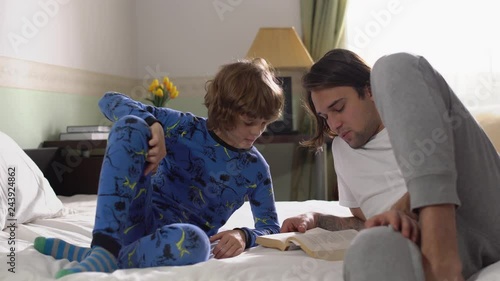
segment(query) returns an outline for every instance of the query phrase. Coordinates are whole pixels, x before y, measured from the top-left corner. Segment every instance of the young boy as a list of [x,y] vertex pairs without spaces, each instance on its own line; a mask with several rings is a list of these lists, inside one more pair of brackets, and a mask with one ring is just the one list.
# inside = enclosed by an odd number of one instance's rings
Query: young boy
[[[158,108],[140,103],[118,93],[106,93],[99,103],[102,112],[109,119],[115,122],[111,131],[101,172],[97,201],[96,217],[91,248],[80,248],[58,239],[36,238],[34,247],[42,253],[55,257],[79,261],[79,265],[57,272],[57,278],[74,273],[88,271],[111,272],[118,268],[140,268],[160,266],[193,264],[207,260],[210,254],[210,243],[218,242],[212,253],[215,258],[226,258],[238,255],[246,249],[255,245],[256,236],[280,232],[275,208],[273,190],[269,166],[253,144],[269,124],[280,116],[284,105],[283,93],[267,63],[262,59],[241,61],[223,66],[213,80],[209,81],[205,101],[208,111],[208,119],[166,108]],[[231,215],[245,202],[245,196],[249,199],[255,223],[255,229],[241,228],[218,233],[219,228],[223,226]]]

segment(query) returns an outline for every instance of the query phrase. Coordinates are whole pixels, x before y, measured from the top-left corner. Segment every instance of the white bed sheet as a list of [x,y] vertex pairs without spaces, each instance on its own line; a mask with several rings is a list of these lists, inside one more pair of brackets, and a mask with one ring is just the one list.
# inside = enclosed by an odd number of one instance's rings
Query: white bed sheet
[[[161,267],[146,269],[140,269],[118,270],[110,274],[104,273],[85,273],[70,275],[60,280],[216,280],[335,280],[342,281],[342,262],[331,262],[311,258],[301,251],[283,252],[258,246],[247,251],[237,257],[220,260],[212,259],[203,263],[187,266]],[[16,241],[15,262],[15,273],[8,272],[10,247],[8,241],[11,232],[7,229],[0,233],[0,280],[52,280],[57,271],[73,264],[66,260],[56,260],[51,257],[40,254],[33,247],[32,242],[36,236],[57,237],[82,246],[89,246],[91,239],[91,234],[95,212],[95,195],[78,195],[71,197],[60,197],[65,207],[60,217],[51,219],[41,219],[28,224],[18,225],[15,234]],[[311,200],[302,202],[277,202],[278,216],[281,222],[288,217],[311,211],[315,211],[343,216],[350,216],[350,211],[334,202]],[[249,206],[246,202],[230,219],[221,230],[244,226],[253,227],[253,221]],[[485,269],[477,276],[468,280],[487,281],[500,281],[500,262]]]

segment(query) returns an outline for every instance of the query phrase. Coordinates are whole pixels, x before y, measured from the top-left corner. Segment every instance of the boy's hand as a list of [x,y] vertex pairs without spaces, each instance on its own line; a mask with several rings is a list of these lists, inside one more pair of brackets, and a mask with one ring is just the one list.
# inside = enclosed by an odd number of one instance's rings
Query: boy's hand
[[408,216],[415,220],[418,220],[418,216],[413,212],[411,211],[410,202],[410,196],[408,192],[406,192],[398,201],[391,206],[390,210],[402,211],[403,212]]
[[214,257],[218,259],[228,258],[236,256],[242,253],[245,249],[246,244],[245,239],[245,235],[242,230],[227,230],[229,231],[224,231],[216,234],[210,237],[210,242],[212,243],[218,240],[220,240],[213,250]]
[[419,227],[418,222],[413,219],[401,211],[390,210],[380,214],[372,217],[365,222],[365,227],[368,228],[377,226],[381,226],[392,225],[393,229],[400,232],[405,238],[409,239],[415,243],[419,244],[420,235],[420,231]]
[[288,218],[284,221],[280,230],[281,233],[290,232],[299,232],[304,233],[306,230],[314,228],[317,226],[316,218],[315,213],[307,213],[305,214],[304,214],[293,217]]
[[156,122],[150,126],[152,136],[148,143],[149,148],[146,160],[148,163],[145,168],[144,175],[148,175],[150,172],[155,171],[158,167],[160,162],[166,155],[166,151],[164,131],[162,125],[158,122]]

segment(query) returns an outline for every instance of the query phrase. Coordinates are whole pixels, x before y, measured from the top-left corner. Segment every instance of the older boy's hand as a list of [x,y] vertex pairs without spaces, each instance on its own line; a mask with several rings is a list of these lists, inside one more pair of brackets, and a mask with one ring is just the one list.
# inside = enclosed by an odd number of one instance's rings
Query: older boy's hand
[[150,126],[152,136],[148,143],[149,148],[146,160],[148,163],[145,168],[144,175],[148,175],[150,172],[155,171],[158,167],[160,162],[166,155],[165,137],[162,125],[158,122],[156,122]]
[[245,249],[246,244],[245,239],[245,235],[242,230],[227,230],[229,231],[224,231],[216,234],[210,237],[210,242],[212,243],[218,240],[220,240],[219,242],[213,250],[214,257],[218,259],[228,258],[236,256],[242,253]]
[[391,210],[385,212],[378,215],[372,217],[365,222],[365,227],[368,228],[378,226],[382,226],[391,225],[394,230],[398,231],[406,238],[412,241],[417,244],[419,243],[420,235],[420,229],[417,221],[412,218],[401,211]]
[[294,217],[288,218],[284,221],[280,230],[281,233],[290,232],[299,232],[304,233],[306,230],[314,228],[317,226],[317,222],[316,215],[315,213],[308,213],[300,215]]
[[410,200],[410,196],[408,192],[406,192],[398,201],[391,206],[390,210],[402,211],[403,212],[410,217],[415,220],[418,220],[418,216],[413,212],[411,211]]

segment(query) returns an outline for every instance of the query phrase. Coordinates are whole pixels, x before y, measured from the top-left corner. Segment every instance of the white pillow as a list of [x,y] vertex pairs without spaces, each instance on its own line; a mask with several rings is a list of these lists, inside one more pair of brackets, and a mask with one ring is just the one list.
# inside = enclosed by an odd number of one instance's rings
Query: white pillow
[[[39,218],[55,217],[63,207],[62,203],[57,197],[53,190],[41,171],[27,154],[18,146],[16,142],[0,130],[0,229],[3,229],[13,222],[19,224],[32,221]],[[15,195],[8,193],[13,190],[9,183],[13,183],[14,179],[9,176],[9,167],[15,167],[15,173]],[[7,219],[16,219],[11,221]]]

